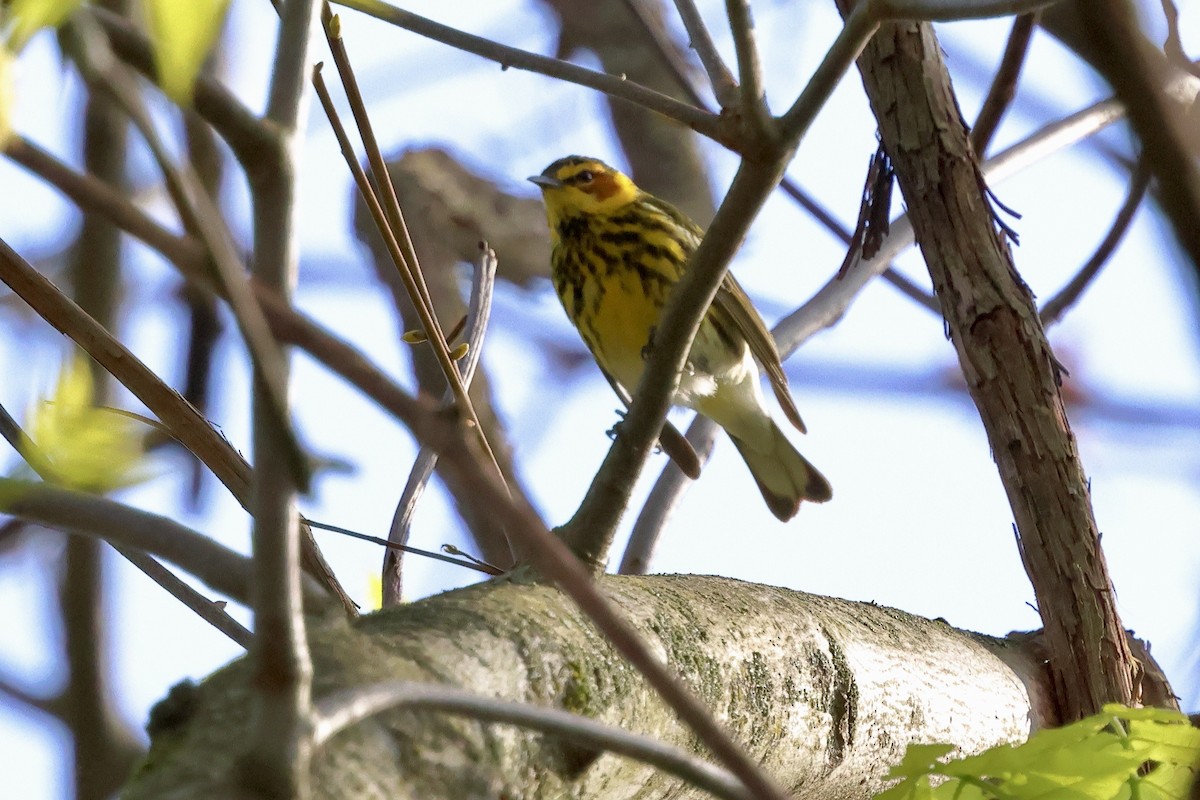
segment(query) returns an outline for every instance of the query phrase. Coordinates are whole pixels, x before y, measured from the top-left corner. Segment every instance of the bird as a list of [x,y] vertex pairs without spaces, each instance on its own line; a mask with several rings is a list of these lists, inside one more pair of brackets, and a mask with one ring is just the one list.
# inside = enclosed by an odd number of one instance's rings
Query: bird
[[[553,161],[541,174],[527,178],[541,189],[552,240],[551,271],[554,288],[567,314],[610,383],[631,393],[640,380],[655,330],[672,287],[679,281],[703,235],[702,229],[671,204],[639,188],[629,177],[597,158],[573,155]],[[792,398],[774,340],[738,282],[728,273],[701,322],[672,402],[690,408],[719,424],[728,434],[747,465],[770,511],[782,522],[794,518],[802,501],[825,502],[833,496],[827,479],[797,451],[765,407],[760,368],[765,371],[786,418],[802,433],[807,431]]]

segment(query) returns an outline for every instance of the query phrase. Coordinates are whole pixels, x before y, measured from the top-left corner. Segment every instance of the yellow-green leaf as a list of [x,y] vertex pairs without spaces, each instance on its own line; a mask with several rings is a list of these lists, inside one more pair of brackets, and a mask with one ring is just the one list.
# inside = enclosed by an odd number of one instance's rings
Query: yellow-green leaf
[[9,16],[13,21],[8,36],[8,47],[13,53],[18,53],[35,33],[45,27],[56,27],[63,22],[69,14],[82,4],[82,0],[13,0],[9,9]]
[[184,2],[177,0],[146,0],[151,37],[154,42],[160,85],[171,98],[181,105],[189,105],[196,76],[219,34],[229,0],[191,0]]
[[[1109,706],[1101,713],[1062,728],[1040,731],[1022,745],[1000,745],[976,755],[942,763],[940,752],[929,745],[911,746],[901,765],[893,770],[891,777],[903,777],[901,782],[877,797],[889,800],[1079,800],[1185,800],[1200,766],[1200,734],[1177,712]],[[949,776],[947,780],[930,790],[930,775]]]
[[66,364],[61,372],[52,398],[37,405],[32,412],[29,433],[32,444],[23,454],[47,481],[81,491],[103,493],[144,480],[147,476],[140,468],[143,461],[142,441],[136,430],[136,421],[113,410],[94,406],[94,389],[88,361],[78,356]]
[[12,53],[6,48],[0,46],[0,150],[4,149],[13,135],[14,131],[12,115],[15,107],[15,59]]

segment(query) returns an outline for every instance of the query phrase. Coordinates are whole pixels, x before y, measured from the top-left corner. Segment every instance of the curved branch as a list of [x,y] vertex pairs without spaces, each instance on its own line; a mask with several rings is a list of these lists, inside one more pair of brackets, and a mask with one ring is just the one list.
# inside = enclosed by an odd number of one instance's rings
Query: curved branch
[[[129,507],[113,501],[36,482],[0,478],[0,508],[6,513],[48,527],[102,539],[114,544],[142,550],[176,565],[198,578],[216,592],[248,605],[253,577],[252,566],[249,559],[202,534],[165,517]],[[310,611],[330,607],[330,598],[311,578],[305,576],[303,587],[304,600]]]
[[533,72],[597,90],[657,112],[717,141],[725,141],[723,127],[718,117],[663,94],[615,76],[598,72],[555,59],[500,44],[479,36],[472,35],[376,0],[337,0],[337,4],[366,14],[422,36],[499,63],[504,69],[515,68]]
[[481,721],[511,724],[564,738],[582,746],[626,756],[654,766],[716,796],[728,800],[752,800],[755,796],[730,774],[679,749],[647,736],[637,734],[562,710],[485,697],[460,689],[423,683],[397,681],[343,690],[317,702],[313,734],[314,746],[319,748],[340,732],[372,716],[392,709],[426,709],[464,716]]
[[978,156],[983,156],[1005,112],[1015,96],[1016,85],[1026,58],[1033,31],[1039,15],[1035,12],[1016,17],[1012,26],[1001,61],[970,133],[971,142]]
[[715,97],[722,108],[732,108],[736,106],[738,85],[736,80],[720,55],[710,34],[693,0],[675,0],[675,5],[689,38],[689,43],[697,55],[708,77]]
[[1127,231],[1147,191],[1150,181],[1150,172],[1144,161],[1139,161],[1133,176],[1125,199],[1106,235],[1091,256],[1060,292],[1047,301],[1039,312],[1044,326],[1049,326],[1059,321],[1064,313],[1075,303],[1110,258]]

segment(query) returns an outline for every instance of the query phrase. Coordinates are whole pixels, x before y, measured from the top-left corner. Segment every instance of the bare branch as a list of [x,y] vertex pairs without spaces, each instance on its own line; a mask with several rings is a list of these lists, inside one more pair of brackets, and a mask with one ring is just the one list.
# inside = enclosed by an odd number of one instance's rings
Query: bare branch
[[379,147],[340,34],[326,4],[323,16],[324,29],[370,163],[374,180],[374,190],[353,155],[352,147],[325,88],[319,69],[313,71],[312,79],[323,107],[332,125],[349,168],[400,275],[464,423],[477,438],[481,449],[497,474],[504,475],[459,371],[450,356],[447,342],[436,315],[430,294],[382,153]]
[[981,19],[1019,15],[1034,12],[1054,4],[1059,0],[876,0],[878,19],[931,21],[929,22]]
[[738,101],[738,84],[717,50],[714,42],[693,0],[675,0],[675,5],[689,37],[691,47],[696,53],[708,76],[713,93],[722,108],[735,108]]
[[761,62],[754,33],[754,24],[748,0],[725,0],[736,53],[741,86],[740,95],[740,108],[755,137],[771,140],[777,136],[777,126],[766,101]]
[[1144,161],[1140,160],[1133,174],[1126,197],[1107,233],[1092,255],[1066,285],[1042,307],[1039,313],[1043,324],[1047,327],[1059,321],[1067,310],[1075,303],[1108,261],[1126,233],[1149,187],[1150,173]]
[[[452,564],[493,576],[503,575],[503,571],[481,560],[468,555],[464,558],[455,558],[446,554],[395,543],[382,538],[373,536],[339,526],[323,523],[308,519],[307,524],[315,528],[331,531],[353,538],[374,543],[386,548],[396,549],[424,557]],[[447,552],[463,553],[458,548],[445,545]]]
[[969,389],[984,427],[1021,536],[1021,552],[1045,623],[1051,676],[1065,719],[1076,719],[1098,711],[1104,702],[1134,703],[1134,661],[1125,641],[1090,501],[1088,485],[1063,404],[1054,357],[1039,322],[1031,294],[1014,269],[1012,255],[991,214],[984,181],[962,119],[936,37],[929,23],[889,24],[864,52],[859,71],[892,160]]
[[252,640],[252,633],[234,619],[217,603],[205,597],[149,555],[138,550],[114,544],[115,549],[131,563],[148,577],[204,620],[243,648],[248,648]]
[[1001,119],[1015,96],[1016,86],[1027,54],[1033,31],[1039,15],[1035,12],[1018,16],[1013,23],[1001,61],[971,131],[971,141],[976,153],[982,157],[989,145]]
[[[265,381],[255,383],[252,406],[252,437],[256,463],[254,478],[254,637],[249,655],[252,675],[254,717],[246,751],[237,768],[240,784],[267,796],[308,798],[311,753],[312,667],[300,594],[300,532],[295,500],[297,487],[308,489],[291,471],[286,449],[288,429],[277,422],[288,414],[287,363],[282,360],[277,374],[281,391],[269,392]],[[257,282],[287,301],[294,284],[298,262],[296,182],[302,162],[298,156],[302,122],[306,114],[310,46],[321,5],[315,0],[289,0],[280,8],[280,23],[272,69],[266,117],[281,138],[280,159],[249,180],[253,202],[254,253],[251,271]]]
[[[218,543],[209,537],[167,518],[105,499],[34,482],[0,479],[0,507],[8,514],[51,528],[103,539],[111,543],[145,551],[181,568],[198,578],[214,591],[243,603],[248,603],[253,580],[252,565],[246,557]],[[312,611],[330,607],[330,597],[307,576],[302,584],[304,601]]]
[[675,120],[717,141],[724,140],[723,125],[717,117],[662,94],[625,80],[620,76],[607,75],[559,60],[538,55],[496,43],[482,37],[472,35],[376,0],[338,0],[338,5],[353,9],[431,39],[499,63],[504,68],[522,69],[584,86],[636,104]]
[[866,2],[857,3],[845,22],[844,27],[799,96],[788,111],[779,120],[784,140],[797,140],[806,132],[842,77],[858,56],[879,27],[879,20],[873,16],[874,3]]
[[1179,241],[1195,267],[1200,270],[1200,172],[1190,145],[1185,109],[1162,91],[1170,75],[1170,66],[1143,36],[1133,5],[1126,0],[1099,0],[1079,16],[1079,22],[1097,54],[1093,64],[1113,87],[1117,95],[1127,106],[1131,123],[1141,142],[1142,156],[1157,182],[1159,202]]
[[34,710],[48,715],[62,722],[64,715],[64,699],[60,693],[49,696],[37,694],[19,685],[13,680],[0,674],[0,695]]
[[[495,252],[485,247],[475,267],[466,322],[467,353],[464,361],[459,364],[463,386],[469,388],[477,369],[490,317],[497,263]],[[389,542],[405,546],[409,539],[412,517],[425,485],[432,473],[437,461],[437,453],[428,447],[422,445],[394,513],[388,538]],[[402,551],[388,549],[384,555],[382,573],[382,607],[387,608],[400,604],[402,594]],[[448,388],[443,398],[443,402],[453,402],[453,391]]]

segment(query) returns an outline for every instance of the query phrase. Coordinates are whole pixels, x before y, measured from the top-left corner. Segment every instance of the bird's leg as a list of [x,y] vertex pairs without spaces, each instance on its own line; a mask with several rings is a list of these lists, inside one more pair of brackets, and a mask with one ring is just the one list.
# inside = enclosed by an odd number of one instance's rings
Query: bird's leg
[[[610,440],[615,440],[620,433],[621,426],[624,424],[627,411],[624,409],[616,409],[618,420],[605,432]],[[662,452],[662,447],[660,442],[656,440],[653,450],[654,455]]]
[[656,334],[656,327],[652,326],[649,330],[646,343],[642,348],[640,352],[641,359],[644,361],[648,361],[653,347],[655,332]]

